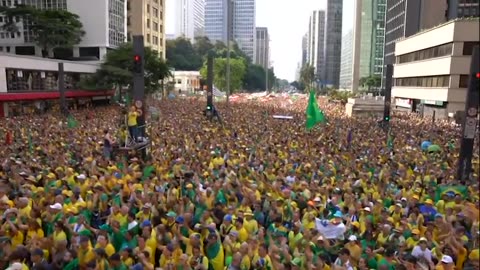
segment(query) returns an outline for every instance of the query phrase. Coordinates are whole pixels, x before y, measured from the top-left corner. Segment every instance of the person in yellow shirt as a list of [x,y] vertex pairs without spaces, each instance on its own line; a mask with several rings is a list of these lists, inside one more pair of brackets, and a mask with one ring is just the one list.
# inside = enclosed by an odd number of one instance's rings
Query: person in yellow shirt
[[127,122],[129,133],[133,140],[136,140],[138,136],[138,126],[137,117],[140,115],[135,106],[131,106],[127,116]]
[[172,244],[168,244],[164,249],[160,258],[159,264],[161,268],[166,269],[172,269],[176,266],[178,262],[175,259],[173,254],[175,249],[173,245]]
[[108,257],[109,257],[115,253],[116,252],[114,246],[110,243],[109,242],[107,237],[103,235],[99,235],[97,238],[97,242],[95,246],[96,249],[99,248],[103,249]]
[[258,255],[255,255],[252,261],[252,265],[256,268],[265,269],[271,269],[273,268],[273,264],[271,259],[269,255],[268,254],[268,247],[263,244],[259,246]]
[[235,227],[232,229],[230,233],[235,232],[237,233],[238,237],[238,242],[241,243],[246,242],[248,239],[248,233],[246,229],[244,228],[243,223],[243,219],[241,218],[237,218],[237,219],[235,222]]
[[193,255],[189,258],[189,263],[193,270],[194,269],[204,270],[208,270],[209,264],[208,258],[202,253],[202,249],[200,245],[195,245],[192,247],[192,251]]
[[258,222],[253,218],[253,214],[251,210],[249,209],[247,209],[244,214],[244,227],[247,231],[249,235],[255,235],[258,231]]
[[77,253],[77,257],[79,261],[79,265],[80,269],[84,268],[91,262],[96,258],[93,248],[91,247],[89,238],[85,236],[81,236],[80,239],[80,246]]
[[37,221],[32,219],[28,223],[28,228],[26,236],[26,241],[27,245],[32,239],[40,239],[44,237],[44,232],[40,226]]

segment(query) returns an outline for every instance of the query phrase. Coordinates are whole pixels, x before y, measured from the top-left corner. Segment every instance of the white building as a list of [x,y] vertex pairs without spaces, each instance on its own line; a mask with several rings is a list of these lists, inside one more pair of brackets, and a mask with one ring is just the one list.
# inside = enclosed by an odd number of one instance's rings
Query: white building
[[265,69],[269,68],[270,67],[269,63],[270,59],[269,55],[270,51],[270,43],[268,31],[268,28],[264,27],[257,27],[256,30],[256,55],[254,61],[254,63],[261,66]]
[[392,96],[394,100],[394,106],[398,109],[403,109],[411,111],[418,111],[425,116],[432,115],[434,111],[437,118],[443,118],[458,111],[464,111],[472,50],[473,46],[478,45],[480,40],[478,19],[458,19],[424,31],[405,39],[395,42],[395,60],[393,79]]
[[182,94],[193,93],[194,91],[201,90],[200,82],[201,76],[199,71],[174,71],[173,74],[173,78],[170,78],[170,82],[174,82],[174,91],[180,94]]
[[[80,44],[74,47],[71,53],[71,57],[91,57],[102,59],[108,49],[114,48],[126,41],[127,33],[126,0],[20,0],[12,1],[0,1],[0,7],[4,6],[8,6],[12,7],[16,4],[23,4],[33,6],[40,9],[65,9],[73,13],[78,15],[83,25],[83,29],[85,33]],[[29,29],[29,25],[17,18],[17,26],[20,30],[16,33],[8,33],[3,30],[0,30],[0,52],[13,53],[27,55],[42,55],[41,49],[36,45]],[[0,28],[4,23],[5,18],[0,19]],[[48,52],[52,56],[54,52]]]
[[325,44],[325,11],[319,10],[312,12],[309,22],[309,27],[307,45],[307,61],[310,65],[314,67],[315,71],[315,75],[317,79],[324,80],[325,76],[325,56],[324,52]]
[[353,65],[352,67],[353,57],[353,31],[352,29],[347,32],[347,34],[343,36],[342,41],[341,65],[340,74],[340,83],[339,88],[345,90],[350,90],[352,85],[352,73]]
[[194,42],[195,38],[205,35],[205,0],[174,0],[169,2],[169,4],[173,5],[172,8],[174,21],[173,24],[173,32],[174,38],[184,37]]

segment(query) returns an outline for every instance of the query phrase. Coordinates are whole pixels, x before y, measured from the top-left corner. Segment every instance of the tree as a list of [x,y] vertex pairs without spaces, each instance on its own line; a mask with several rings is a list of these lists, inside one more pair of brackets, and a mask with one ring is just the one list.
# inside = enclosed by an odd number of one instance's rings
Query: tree
[[372,87],[379,88],[381,85],[381,77],[378,75],[368,75],[370,76],[360,78],[359,80],[359,84],[364,88],[367,88],[367,92],[370,92]]
[[294,87],[299,90],[303,91],[305,88],[305,84],[304,86],[303,82],[301,82],[295,81],[290,84],[290,85]]
[[251,64],[247,67],[243,82],[243,87],[244,89],[250,91],[248,92],[264,91],[265,89],[266,84],[265,83],[266,79],[266,75],[265,70],[262,66]]
[[0,13],[1,14],[5,15],[7,23],[3,27],[7,32],[14,33],[19,31],[18,27],[14,18],[20,17],[23,21],[27,21],[31,22],[30,30],[33,32],[34,39],[37,45],[41,47],[43,57],[47,57],[50,51],[52,51],[57,48],[70,48],[79,43],[84,35],[83,26],[79,19],[79,16],[66,10],[42,10],[27,6],[18,6],[11,8],[1,8]]
[[301,81],[305,86],[307,88],[311,88],[314,80],[315,74],[315,72],[314,67],[308,64],[304,66],[303,66],[300,72],[300,75]]
[[167,40],[166,45],[166,56],[168,65],[178,70],[187,70],[189,71],[194,70],[198,70],[203,66],[202,56],[195,50],[190,41],[190,40],[181,37],[174,40]]
[[[231,59],[230,62],[231,71],[230,82],[230,88],[232,91],[241,89],[243,80],[245,73],[246,69],[245,60],[243,59]],[[226,90],[226,65],[227,59],[223,58],[215,58],[214,63],[214,83],[217,88],[221,90]],[[207,64],[205,61],[204,65],[200,71],[201,75],[205,78],[207,77]]]
[[196,53],[202,57],[206,56],[210,50],[211,50],[215,47],[214,46],[211,42],[208,37],[196,37],[195,40],[195,44],[194,42],[193,47]]
[[[89,89],[100,89],[110,85],[110,88],[131,85],[133,78],[133,57],[134,59],[133,47],[131,43],[124,43],[115,50],[109,51],[106,56],[104,62],[101,67],[92,78],[85,83]],[[158,53],[149,47],[145,47],[144,65],[145,89],[146,93],[152,93],[160,89],[160,81],[171,76],[170,70],[165,62],[161,58]]]

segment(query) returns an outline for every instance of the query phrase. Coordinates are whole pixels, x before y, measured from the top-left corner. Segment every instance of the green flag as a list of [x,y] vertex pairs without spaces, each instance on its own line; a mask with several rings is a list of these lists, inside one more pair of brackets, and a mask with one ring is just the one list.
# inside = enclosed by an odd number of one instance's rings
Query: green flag
[[454,196],[459,195],[463,198],[467,198],[468,194],[468,188],[465,186],[457,185],[453,186],[441,185],[437,187],[435,194],[435,201],[437,201],[441,200],[442,196],[446,194],[450,194]]
[[30,153],[33,153],[34,148],[33,145],[31,133],[31,131],[29,128],[28,135],[28,144]]
[[155,170],[155,167],[151,165],[149,166],[144,168],[143,172],[142,181],[149,178]]
[[310,91],[309,101],[306,110],[306,129],[309,130],[319,123],[326,123],[326,119],[324,113],[319,109],[315,95],[314,91]]
[[391,129],[389,129],[388,134],[387,142],[387,146],[389,149],[393,149],[394,145],[393,140],[393,138],[391,134]]
[[67,119],[67,124],[68,128],[75,128],[77,126],[77,122],[73,116],[71,115],[69,115]]

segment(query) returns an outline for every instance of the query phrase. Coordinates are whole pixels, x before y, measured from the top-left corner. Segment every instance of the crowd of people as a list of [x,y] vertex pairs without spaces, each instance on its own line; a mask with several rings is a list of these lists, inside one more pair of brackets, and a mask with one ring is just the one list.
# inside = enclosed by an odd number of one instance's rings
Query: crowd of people
[[[277,270],[298,269],[302,270],[429,269],[479,269],[479,233],[478,154],[474,154],[473,169],[464,193],[454,191],[459,184],[455,174],[459,150],[459,129],[451,124],[407,114],[393,114],[389,133],[378,126],[376,117],[347,118],[341,105],[319,102],[329,122],[309,131],[305,130],[306,100],[300,99],[280,107],[274,99],[268,103],[247,102],[216,105],[222,117],[222,123],[207,120],[203,113],[205,100],[187,99],[148,101],[148,105],[160,109],[159,119],[147,119],[151,145],[146,159],[134,152],[106,151],[103,142],[112,147],[124,139],[127,128],[116,129],[125,117],[120,107],[112,106],[72,112],[78,124],[74,127],[68,126],[64,116],[52,114],[4,119],[0,120],[0,136],[7,138],[0,148],[1,167],[0,176],[0,269],[19,270],[35,269],[94,270],[140,269],[191,270]],[[422,150],[421,143],[426,140],[443,148],[434,154]],[[289,115],[294,119],[275,119],[272,115]],[[449,187],[451,191],[438,194],[439,187]],[[135,123],[129,120],[128,129]]]

